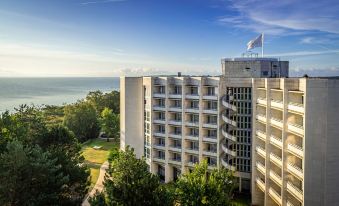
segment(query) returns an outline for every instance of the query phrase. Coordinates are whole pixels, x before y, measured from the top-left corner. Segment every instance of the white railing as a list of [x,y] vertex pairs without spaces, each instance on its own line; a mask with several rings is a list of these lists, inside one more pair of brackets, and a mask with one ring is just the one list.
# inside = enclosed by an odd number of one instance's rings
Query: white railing
[[282,186],[282,179],[279,175],[274,172],[275,171],[270,170],[270,175],[271,179],[281,186]]
[[283,126],[283,121],[281,119],[277,119],[272,117],[271,120],[271,124],[276,126],[280,128],[284,127]]
[[265,98],[257,98],[257,103],[260,104],[261,104],[266,106],[267,104],[267,99]]
[[283,145],[282,140],[277,137],[276,137],[272,135],[270,137],[270,142],[275,145],[281,149]]
[[222,128],[222,132],[223,136],[227,138],[228,139],[232,140],[233,141],[237,141],[237,137],[234,136],[230,134],[223,129]]
[[229,149],[223,144],[222,143],[222,148],[224,151],[226,153],[233,156],[237,156],[237,152],[233,151]]
[[234,111],[238,111],[237,110],[236,106],[232,104],[227,101],[227,96],[225,96],[222,98],[222,102],[223,106]]
[[267,120],[265,115],[259,114],[256,115],[257,120],[261,121],[266,123],[266,119]]
[[266,133],[260,130],[257,130],[256,133],[256,135],[260,138],[265,141],[266,139]]
[[282,159],[278,156],[272,153],[270,153],[270,157],[271,161],[277,165],[277,166],[282,167]]
[[223,166],[228,169],[234,171],[236,171],[236,167],[229,164],[223,159],[221,161]]
[[279,100],[273,100],[272,98],[271,102],[271,106],[274,107],[281,109],[283,108],[283,102]]
[[289,192],[301,202],[303,202],[303,192],[298,188],[290,182],[287,182],[287,191]]
[[274,201],[280,205],[282,205],[282,202],[281,195],[276,192],[273,188],[269,188],[269,193],[271,197],[272,197]]
[[287,166],[287,170],[291,172],[293,174],[298,178],[302,180],[303,180],[303,170],[300,168],[290,163],[288,163]]
[[259,171],[264,175],[266,174],[266,170],[264,165],[259,162],[256,162],[256,166]]
[[288,130],[295,133],[303,136],[304,134],[304,127],[301,125],[293,123],[288,123]]
[[256,182],[259,188],[264,192],[265,192],[265,184],[260,178],[256,178]]
[[264,158],[266,158],[266,153],[264,149],[262,147],[258,146],[256,148],[257,153],[263,157]]
[[288,143],[287,147],[288,151],[289,151],[294,154],[298,156],[299,158],[303,158],[303,149],[297,145],[289,143]]
[[304,110],[304,105],[302,104],[297,103],[293,102],[289,102],[288,105],[288,109],[292,111],[294,111],[298,113],[304,113],[305,109]]
[[222,118],[224,121],[225,122],[232,125],[232,126],[237,127],[237,125],[236,121],[230,119],[224,114],[222,114]]

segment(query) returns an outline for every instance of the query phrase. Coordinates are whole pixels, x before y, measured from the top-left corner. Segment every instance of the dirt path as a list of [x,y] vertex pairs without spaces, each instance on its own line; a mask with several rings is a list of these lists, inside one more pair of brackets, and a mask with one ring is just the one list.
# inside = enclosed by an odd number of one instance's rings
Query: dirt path
[[100,193],[102,191],[104,186],[103,185],[105,175],[106,171],[107,168],[108,170],[108,165],[109,165],[107,161],[103,163],[100,168],[100,171],[98,179],[95,185],[91,191],[88,194],[82,204],[82,206],[90,206],[89,201],[88,203],[88,198],[94,195],[97,189]]

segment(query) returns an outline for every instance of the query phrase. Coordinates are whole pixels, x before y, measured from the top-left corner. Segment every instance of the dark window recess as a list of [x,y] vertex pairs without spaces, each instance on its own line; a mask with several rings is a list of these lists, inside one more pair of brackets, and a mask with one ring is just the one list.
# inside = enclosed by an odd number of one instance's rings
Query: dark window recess
[[265,76],[269,75],[268,74],[268,71],[264,71],[261,73]]
[[252,68],[246,67],[246,70],[250,70]]

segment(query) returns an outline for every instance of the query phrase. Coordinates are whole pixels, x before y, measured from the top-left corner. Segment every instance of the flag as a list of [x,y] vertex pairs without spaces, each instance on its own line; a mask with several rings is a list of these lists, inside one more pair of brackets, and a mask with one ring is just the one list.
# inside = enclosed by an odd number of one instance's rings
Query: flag
[[263,34],[260,34],[259,36],[252,40],[247,43],[247,50],[250,50],[257,47],[262,47],[263,45],[262,46],[263,42]]

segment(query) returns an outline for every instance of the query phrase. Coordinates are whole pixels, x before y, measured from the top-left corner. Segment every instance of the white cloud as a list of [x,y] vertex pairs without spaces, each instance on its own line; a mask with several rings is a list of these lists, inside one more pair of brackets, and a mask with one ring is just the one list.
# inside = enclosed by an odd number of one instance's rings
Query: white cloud
[[127,0],[102,0],[100,1],[90,1],[79,3],[82,5],[96,4],[99,3],[107,3],[122,2]]

